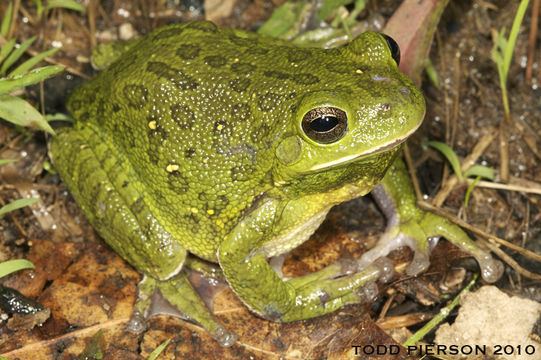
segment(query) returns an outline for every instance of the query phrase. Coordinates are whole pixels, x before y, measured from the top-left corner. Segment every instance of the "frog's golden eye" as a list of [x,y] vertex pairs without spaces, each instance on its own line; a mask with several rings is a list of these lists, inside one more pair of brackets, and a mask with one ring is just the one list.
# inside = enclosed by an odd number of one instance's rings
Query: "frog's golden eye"
[[343,110],[333,107],[318,107],[307,112],[302,119],[302,128],[305,134],[311,139],[319,143],[326,144],[335,142],[342,138],[347,133],[347,118],[346,114]]
[[395,40],[389,36],[385,34],[381,34],[385,39],[391,52],[391,55],[394,61],[396,62],[397,66],[400,64],[400,56],[401,56],[399,47]]

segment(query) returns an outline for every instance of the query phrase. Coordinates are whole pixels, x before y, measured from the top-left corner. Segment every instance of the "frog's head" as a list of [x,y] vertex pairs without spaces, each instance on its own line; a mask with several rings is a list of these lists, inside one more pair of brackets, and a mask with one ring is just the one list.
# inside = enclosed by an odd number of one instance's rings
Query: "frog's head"
[[360,35],[347,46],[337,49],[325,50],[328,54],[323,55],[319,68],[324,69],[320,75],[328,78],[325,88],[311,90],[299,99],[289,133],[277,146],[276,155],[280,163],[274,174],[278,184],[296,180],[316,183],[309,186],[321,188],[326,186],[335,187],[347,182],[361,182],[368,192],[383,176],[400,146],[421,124],[425,110],[424,100],[420,92],[410,79],[398,70],[399,50],[395,42],[388,37],[374,32],[367,32]]

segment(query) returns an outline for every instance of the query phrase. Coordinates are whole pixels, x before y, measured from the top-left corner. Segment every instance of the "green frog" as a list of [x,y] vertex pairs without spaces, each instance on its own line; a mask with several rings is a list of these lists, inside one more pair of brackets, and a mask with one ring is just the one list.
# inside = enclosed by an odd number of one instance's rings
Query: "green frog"
[[[110,246],[145,276],[138,287],[138,298],[130,324],[132,331],[141,331],[156,292],[183,315],[201,324],[224,346],[232,345],[236,337],[213,316],[187,279],[187,259],[217,263],[229,285],[248,308],[265,319],[286,322],[312,318],[332,312],[346,305],[367,301],[368,288],[376,279],[389,276],[388,262],[377,260],[398,246],[409,245],[416,254],[407,272],[417,274],[429,265],[430,238],[442,236],[471,253],[480,264],[484,278],[493,282],[501,273],[501,264],[479,249],[461,229],[436,215],[419,210],[403,162],[397,157],[404,141],[420,126],[426,109],[422,94],[412,81],[398,70],[399,51],[393,39],[375,32],[364,32],[346,46],[332,49],[300,48],[280,40],[243,31],[221,28],[210,22],[200,21],[163,27],[142,38],[124,43],[105,61],[111,64],[91,81],[74,91],[67,104],[76,121],[73,127],[61,129],[49,147],[54,166],[84,212],[85,216]],[[390,221],[380,243],[358,261],[342,260],[313,274],[284,280],[266,260],[294,249],[310,237],[334,205],[372,192]]]

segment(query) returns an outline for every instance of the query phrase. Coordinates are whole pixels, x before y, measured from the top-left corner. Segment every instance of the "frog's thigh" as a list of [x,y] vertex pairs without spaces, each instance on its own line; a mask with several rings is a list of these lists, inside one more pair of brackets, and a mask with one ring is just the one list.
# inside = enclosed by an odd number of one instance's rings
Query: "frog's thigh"
[[62,129],[52,141],[50,150],[54,165],[90,222],[111,247],[132,265],[142,272],[157,279],[167,279],[180,271],[186,257],[186,249],[168,233],[154,216],[134,184],[137,178],[127,160],[120,156],[118,151],[111,145],[112,141],[105,139],[88,126],[81,130],[70,128]]

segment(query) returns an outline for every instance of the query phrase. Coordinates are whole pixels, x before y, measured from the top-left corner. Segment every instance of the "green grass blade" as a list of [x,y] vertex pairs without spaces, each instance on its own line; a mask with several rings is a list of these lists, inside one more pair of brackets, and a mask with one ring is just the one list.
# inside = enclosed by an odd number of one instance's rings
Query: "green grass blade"
[[105,345],[103,334],[103,330],[100,329],[93,335],[86,345],[83,351],[77,358],[77,360],[82,359],[103,359],[104,355],[104,351]]
[[505,75],[507,78],[507,73],[510,66],[511,61],[513,54],[516,41],[522,21],[529,3],[529,0],[522,0],[517,10],[507,42],[505,46],[504,57],[503,63],[505,71]]
[[27,206],[35,203],[40,200],[38,199],[40,198],[21,198],[23,199],[18,199],[0,208],[0,216],[2,216],[7,213]]
[[159,355],[167,346],[170,343],[171,339],[169,338],[158,346],[156,349],[154,349],[147,359],[148,360],[155,360]]
[[33,36],[25,41],[9,55],[2,65],[0,69],[0,74],[4,74],[8,71],[6,70],[21,57],[26,49],[35,41],[36,37],[37,36]]
[[13,2],[10,1],[7,8],[6,13],[3,19],[0,29],[0,34],[5,38],[7,37],[7,33],[8,33],[11,22],[12,14]]
[[436,70],[432,62],[429,58],[426,59],[425,68],[425,72],[430,82],[439,89],[440,88],[440,84],[438,75]]
[[54,135],[54,132],[41,113],[36,110],[30,103],[16,96],[4,95],[0,95],[0,117],[14,124],[27,127],[28,126],[34,126],[40,129],[48,132]]
[[53,54],[59,50],[59,48],[52,48],[33,57],[29,59],[22,64],[17,67],[16,69],[9,73],[9,76],[12,77],[24,74],[28,71],[34,66],[47,57]]
[[47,7],[47,10],[55,8],[63,8],[71,10],[80,11],[78,12],[84,13],[86,10],[84,6],[77,2],[73,0],[52,0],[47,3],[46,9]]
[[1,47],[0,52],[0,64],[5,59],[12,50],[14,48],[16,40],[14,39],[9,40],[4,46]]
[[50,77],[64,70],[62,66],[51,65],[31,70],[31,71],[23,75],[16,76],[12,78],[0,78],[0,96],[8,93],[17,89],[37,83]]
[[33,264],[29,261],[24,259],[13,259],[15,260],[10,260],[0,263],[0,278],[1,278],[14,272],[25,269],[33,269],[35,268]]
[[475,165],[471,167],[466,171],[465,171],[464,175],[467,179],[467,177],[475,176],[484,178],[488,179],[492,181],[494,180],[494,173],[493,169],[490,168],[485,166],[479,165]]
[[0,159],[0,165],[3,165],[9,163],[17,162],[19,160],[15,159]]
[[464,289],[454,298],[450,304],[440,310],[438,314],[437,314],[420,329],[401,345],[406,348],[408,348],[408,346],[412,346],[420,341],[432,330],[440,323],[444,320],[451,314],[453,309],[458,305],[462,297],[467,293],[468,293],[477,280],[479,274],[475,274],[472,279]]
[[481,178],[480,176],[477,176],[472,183],[468,186],[465,196],[465,206],[467,209],[468,205],[469,199],[473,189],[477,183]]
[[460,166],[460,162],[457,156],[453,150],[446,144],[438,141],[429,141],[425,143],[434,148],[444,155],[449,162],[460,182],[464,180],[464,178]]

